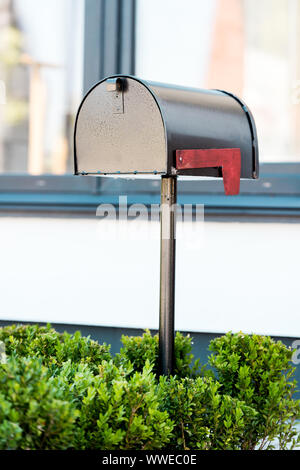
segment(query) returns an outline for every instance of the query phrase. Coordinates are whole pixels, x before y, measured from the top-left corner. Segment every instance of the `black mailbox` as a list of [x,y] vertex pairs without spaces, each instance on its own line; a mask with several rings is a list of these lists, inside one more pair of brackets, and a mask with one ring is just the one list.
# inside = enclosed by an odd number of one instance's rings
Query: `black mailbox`
[[[139,174],[161,174],[161,238],[159,352],[160,371],[163,375],[172,373],[174,358],[174,313],[175,291],[175,236],[177,189],[177,175],[190,175],[223,177],[226,195],[235,195],[239,193],[240,179],[245,178],[249,179],[258,178],[258,148],[255,124],[249,109],[240,99],[230,93],[214,90],[199,90],[146,82],[130,76],[113,76],[98,83],[88,92],[81,104],[76,118],[74,138],[75,160],[75,174],[80,175]],[[167,238],[163,232],[163,227],[168,227]]]
[[240,149],[241,155],[240,178],[258,178],[258,149],[255,124],[250,111],[240,99],[225,91],[193,89],[146,82],[132,76],[114,76],[103,80],[94,86],[87,94],[81,104],[76,118],[74,143],[75,149],[75,173],[94,175],[119,174],[150,174],[173,175],[180,174],[221,177],[220,165],[203,168],[181,168],[176,159],[176,152],[181,150],[206,149]]

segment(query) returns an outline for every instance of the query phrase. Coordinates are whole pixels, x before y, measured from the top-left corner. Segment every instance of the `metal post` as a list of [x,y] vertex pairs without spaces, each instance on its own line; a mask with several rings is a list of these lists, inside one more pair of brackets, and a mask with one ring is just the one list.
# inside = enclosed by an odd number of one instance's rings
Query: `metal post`
[[159,371],[160,375],[169,375],[173,373],[174,359],[174,318],[175,296],[175,248],[176,242],[175,238],[176,216],[177,190],[177,176],[163,176],[161,179],[161,208],[160,217],[161,239],[160,268],[160,311],[159,334]]

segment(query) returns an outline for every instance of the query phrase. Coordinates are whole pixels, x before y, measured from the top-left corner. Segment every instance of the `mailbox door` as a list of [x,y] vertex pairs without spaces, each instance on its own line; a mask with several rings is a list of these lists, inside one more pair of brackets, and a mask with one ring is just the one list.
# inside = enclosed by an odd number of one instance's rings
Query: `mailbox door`
[[167,174],[167,162],[166,139],[164,123],[159,106],[153,94],[145,84],[131,77],[118,77],[121,81],[120,88],[114,86],[116,77],[104,80],[91,89],[84,99],[80,107],[76,118],[74,143],[75,151],[75,174],[133,174],[142,173]]

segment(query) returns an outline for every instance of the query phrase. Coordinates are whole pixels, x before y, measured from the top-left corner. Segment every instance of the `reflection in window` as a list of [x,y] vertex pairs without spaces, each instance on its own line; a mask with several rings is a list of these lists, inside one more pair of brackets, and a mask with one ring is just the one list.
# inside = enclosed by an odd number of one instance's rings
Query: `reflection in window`
[[137,0],[137,29],[136,74],[147,79],[188,86],[222,89],[233,92],[245,100],[254,114],[258,130],[262,161],[300,161],[300,0],[150,0]]
[[33,174],[50,173],[61,174],[72,171],[72,132],[75,112],[81,97],[83,41],[83,0],[54,0],[48,1],[26,0],[0,0],[0,173],[28,173]]

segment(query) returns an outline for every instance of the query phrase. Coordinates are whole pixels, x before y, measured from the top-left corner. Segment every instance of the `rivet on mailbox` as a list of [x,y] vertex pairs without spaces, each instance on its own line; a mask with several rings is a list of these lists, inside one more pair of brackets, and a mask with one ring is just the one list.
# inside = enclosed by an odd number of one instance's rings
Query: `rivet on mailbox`
[[[104,79],[93,87],[84,98],[77,113],[74,136],[75,162],[75,175],[146,174],[161,175],[161,198],[162,206],[172,208],[177,199],[177,175],[223,177],[226,196],[239,194],[240,179],[258,179],[258,144],[255,124],[251,113],[245,104],[233,94],[218,90],[205,90],[180,87],[143,81],[135,77],[118,75]],[[161,237],[160,324],[159,328],[160,372],[164,374],[171,374],[173,370],[174,346],[175,251],[175,219],[173,211],[161,210],[161,226],[167,221],[170,228],[169,238]]]

